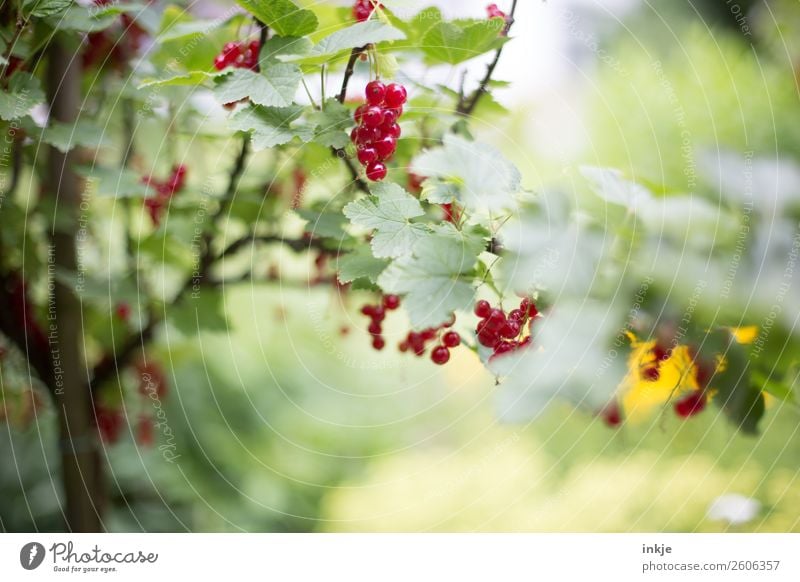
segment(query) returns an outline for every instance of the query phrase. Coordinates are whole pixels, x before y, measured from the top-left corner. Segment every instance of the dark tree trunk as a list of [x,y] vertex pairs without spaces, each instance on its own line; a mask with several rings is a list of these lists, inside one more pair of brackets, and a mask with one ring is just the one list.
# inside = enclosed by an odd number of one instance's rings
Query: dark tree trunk
[[[60,425],[60,445],[67,529],[74,532],[94,532],[102,530],[99,503],[101,490],[100,457],[97,453],[96,434],[92,420],[91,396],[87,386],[87,369],[82,349],[80,304],[73,288],[54,279],[56,271],[77,272],[76,242],[81,202],[81,182],[75,171],[77,151],[73,150],[66,154],[49,147],[45,195],[55,198],[57,220],[51,226],[51,252],[48,257],[48,277],[53,291],[48,308],[48,332],[52,357],[61,364],[51,381],[55,393]],[[51,108],[51,122],[73,123],[79,116],[81,68],[77,47],[56,35],[49,47],[49,68],[47,78],[48,97]]]

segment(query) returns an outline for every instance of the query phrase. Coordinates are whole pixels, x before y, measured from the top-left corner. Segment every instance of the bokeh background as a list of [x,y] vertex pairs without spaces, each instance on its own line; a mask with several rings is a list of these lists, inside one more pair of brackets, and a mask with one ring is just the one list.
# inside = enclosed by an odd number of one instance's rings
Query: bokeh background
[[[565,405],[552,405],[545,415],[527,424],[503,425],[495,415],[494,380],[470,351],[455,350],[450,365],[439,367],[389,351],[372,352],[358,308],[369,299],[354,292],[343,298],[329,288],[270,285],[232,286],[224,291],[232,331],[190,337],[168,332],[154,354],[167,371],[170,387],[164,406],[180,462],[169,464],[158,450],[138,447],[131,433],[102,453],[109,458],[112,508],[106,526],[117,531],[800,531],[800,413],[795,402],[771,402],[759,436],[743,436],[718,416],[707,414],[684,421],[662,412],[615,430]],[[494,77],[512,82],[494,95],[507,114],[476,126],[481,138],[495,144],[520,167],[527,188],[538,189],[585,164],[617,167],[644,183],[685,189],[687,165],[703,176],[709,151],[776,161],[755,176],[754,190],[800,191],[800,133],[796,66],[800,66],[800,7],[795,1],[520,1],[513,37]],[[8,423],[0,427],[0,530],[60,530],[58,455],[54,449],[55,413],[45,408],[25,430]],[[450,16],[483,16],[483,2],[385,2],[398,12],[436,3]],[[311,267],[290,254],[274,251],[261,258],[285,271],[303,273]],[[418,83],[453,82],[455,71],[441,68],[406,72]],[[386,336],[391,346],[407,329],[401,315],[387,319]],[[227,9],[221,3],[197,3],[197,14],[213,15]],[[470,80],[478,77],[485,64],[478,59],[470,63]],[[688,159],[684,145],[688,131],[693,146]]]

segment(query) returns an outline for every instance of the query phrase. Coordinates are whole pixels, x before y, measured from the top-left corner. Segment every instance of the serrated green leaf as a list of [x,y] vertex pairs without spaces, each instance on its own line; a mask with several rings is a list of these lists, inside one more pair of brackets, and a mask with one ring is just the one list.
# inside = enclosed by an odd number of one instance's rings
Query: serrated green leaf
[[280,57],[291,55],[305,55],[312,49],[313,43],[306,37],[292,37],[272,36],[262,47],[260,53],[260,64],[262,69],[277,62]]
[[317,212],[312,210],[302,209],[294,211],[302,218],[307,221],[305,232],[310,233],[318,237],[335,238],[340,239],[346,235],[344,228],[347,221],[346,217],[340,212]]
[[84,6],[71,2],[69,7],[63,12],[49,17],[49,21],[53,27],[60,31],[67,31],[96,32],[105,29],[118,22],[120,14],[132,12],[141,12],[145,6],[141,4],[127,4],[113,3],[102,7],[94,6]]
[[33,17],[38,18],[43,18],[57,15],[64,12],[73,4],[73,0],[24,0],[22,7],[23,15],[27,18]]
[[378,277],[378,284],[386,292],[404,295],[403,305],[415,330],[434,327],[446,322],[454,311],[467,309],[471,306],[475,292],[472,284],[462,277],[473,269],[477,261],[477,253],[467,244],[463,244],[453,237],[435,233],[420,238],[414,246],[412,254],[403,256],[393,261]]
[[248,132],[252,134],[252,141],[254,149],[258,151],[287,143],[296,137],[305,142],[310,140],[313,136],[313,128],[301,126],[293,128],[292,124],[301,114],[304,107],[296,106],[282,108],[250,106],[235,113],[231,118],[229,124],[232,129]]
[[428,232],[425,224],[413,223],[410,219],[421,216],[424,212],[418,200],[409,194],[398,185],[391,183],[380,183],[372,187],[373,196],[362,198],[345,206],[344,213],[353,224],[375,230],[371,243],[374,256],[378,258],[390,258],[397,257],[410,253],[415,243]]
[[310,10],[302,9],[289,0],[237,0],[237,3],[263,23],[282,36],[294,36],[299,37],[307,35],[315,31],[318,25],[317,16]]
[[455,186],[458,192],[457,200],[471,212],[489,212],[503,210],[514,206],[515,196],[521,189],[521,177],[517,168],[494,147],[477,142],[472,142],[453,134],[447,134],[444,138],[442,147],[426,150],[412,160],[411,171],[420,176],[435,178]]
[[338,274],[338,278],[341,283],[348,283],[361,278],[367,278],[372,283],[376,283],[378,277],[381,273],[389,264],[388,260],[374,257],[369,247],[365,246],[360,246],[351,252],[339,257],[337,265]]
[[0,92],[0,118],[6,121],[20,118],[28,114],[33,107],[46,99],[43,91],[37,78],[30,74],[25,72],[17,72],[10,79],[7,91]]
[[139,85],[138,89],[145,89],[154,87],[177,86],[191,86],[200,85],[209,80],[215,78],[220,75],[203,71],[192,71],[186,73],[163,79],[156,79],[148,80]]
[[497,48],[507,39],[499,35],[503,25],[501,18],[489,20],[472,20],[442,21],[435,24],[424,34],[420,45],[428,60],[433,63],[440,63],[457,64],[475,57]]
[[353,125],[351,114],[350,110],[335,99],[328,99],[324,105],[324,109],[320,111],[314,111],[309,117],[310,122],[316,127],[314,141],[315,142],[327,147],[344,148],[350,143],[350,139],[346,129]]
[[224,104],[238,101],[247,98],[255,104],[270,107],[287,107],[292,104],[296,92],[302,78],[301,70],[294,65],[282,64],[276,64],[268,67],[259,73],[244,69],[236,69],[231,72],[216,78],[217,85],[214,91],[219,101]]
[[41,134],[41,140],[48,144],[65,153],[78,146],[90,148],[96,148],[109,144],[109,139],[104,128],[88,121],[79,121],[74,124],[55,122],[43,130]]
[[335,58],[339,55],[350,51],[354,48],[376,43],[405,39],[405,33],[387,24],[374,20],[367,20],[336,31],[320,40],[305,56],[289,56],[283,60],[305,64],[319,64]]

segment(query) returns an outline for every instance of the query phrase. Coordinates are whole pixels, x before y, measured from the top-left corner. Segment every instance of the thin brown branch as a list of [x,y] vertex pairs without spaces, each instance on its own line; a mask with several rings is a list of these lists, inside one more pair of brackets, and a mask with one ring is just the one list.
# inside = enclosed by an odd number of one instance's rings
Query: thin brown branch
[[[487,67],[486,73],[476,89],[468,98],[464,97],[460,98],[456,108],[456,113],[465,117],[471,115],[474,111],[481,97],[486,93],[493,74],[502,54],[505,44],[504,42],[497,50],[493,59]],[[514,17],[517,5],[517,0],[513,0],[511,9],[503,32],[507,34],[514,22]]]

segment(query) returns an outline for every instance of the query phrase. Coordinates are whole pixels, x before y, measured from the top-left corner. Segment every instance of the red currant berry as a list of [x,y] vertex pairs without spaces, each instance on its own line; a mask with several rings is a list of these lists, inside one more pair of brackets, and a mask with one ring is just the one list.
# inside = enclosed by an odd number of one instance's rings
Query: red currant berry
[[399,138],[402,132],[401,127],[396,123],[387,124],[385,120],[379,129],[383,136],[391,137],[395,138]]
[[479,300],[476,304],[474,310],[475,315],[479,317],[484,318],[488,317],[491,311],[491,307],[488,301],[484,300]]
[[355,109],[353,117],[354,117],[354,121],[358,124],[361,124],[364,113],[368,107],[365,103]]
[[676,402],[675,409],[676,414],[682,418],[688,418],[703,411],[706,405],[706,397],[704,391],[694,391]]
[[400,352],[404,353],[407,352],[410,346],[408,342],[409,341],[403,341],[398,344],[398,348]]
[[395,152],[397,145],[397,141],[394,137],[386,136],[375,141],[373,145],[380,160],[385,160],[391,157]]
[[385,310],[383,306],[379,304],[373,307],[373,312],[372,317],[373,321],[380,322],[384,320],[386,315]]
[[375,147],[371,146],[365,146],[363,147],[359,147],[357,151],[357,157],[359,161],[362,165],[367,166],[378,160],[378,152]]
[[388,108],[384,110],[384,125],[390,125],[396,123],[399,117],[399,114],[397,109]]
[[220,54],[215,57],[214,62],[214,68],[218,70],[222,70],[229,65],[227,59],[224,55]]
[[511,339],[515,338],[519,335],[520,331],[520,323],[513,321],[507,321],[501,329],[501,335],[507,339]]
[[384,97],[386,92],[386,88],[384,84],[377,80],[367,83],[365,90],[366,101],[371,105],[379,105],[383,103]]
[[506,318],[504,312],[498,308],[493,308],[486,320],[486,327],[491,330],[499,332],[502,329],[506,322]]
[[500,340],[500,339],[497,333],[490,330],[484,328],[478,332],[477,337],[480,344],[486,347],[490,348],[494,348]]
[[372,345],[374,349],[379,351],[382,350],[385,346],[385,340],[380,336],[375,336],[372,341]]
[[515,309],[509,312],[508,317],[509,321],[522,322],[525,316],[524,312],[519,309]]
[[392,83],[386,86],[386,91],[384,101],[388,108],[399,108],[406,102],[407,96],[407,91],[401,84]]
[[379,322],[373,320],[373,321],[368,327],[368,332],[372,335],[380,335],[382,331],[382,327]]
[[622,423],[622,416],[618,404],[614,402],[605,407],[601,412],[601,416],[606,425],[612,428],[618,428]]
[[383,296],[383,306],[388,310],[393,310],[398,308],[400,304],[400,298],[396,295],[391,294]]
[[377,106],[370,106],[364,110],[362,117],[362,123],[368,127],[378,127],[383,123],[384,117],[383,109]]
[[461,340],[460,336],[456,331],[451,331],[444,334],[442,338],[442,341],[445,346],[450,348],[455,347],[459,345]]
[[365,146],[371,144],[377,137],[378,132],[376,128],[372,127],[367,127],[366,125],[362,125],[357,128],[356,137],[356,144]]
[[431,358],[434,363],[438,365],[442,365],[448,362],[450,358],[450,353],[447,347],[441,345],[434,348],[431,353]]
[[366,174],[367,178],[373,181],[379,181],[385,178],[387,174],[387,168],[382,162],[376,162],[367,167]]

